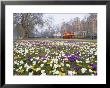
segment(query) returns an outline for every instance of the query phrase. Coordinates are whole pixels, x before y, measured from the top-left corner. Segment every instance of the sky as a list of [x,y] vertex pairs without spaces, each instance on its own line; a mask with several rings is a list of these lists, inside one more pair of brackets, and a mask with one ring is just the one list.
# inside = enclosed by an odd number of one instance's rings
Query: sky
[[[57,13],[59,14],[51,13],[47,13],[49,14],[43,14],[43,19],[47,19],[48,18],[52,19],[52,25],[56,25],[60,27],[63,22],[67,22],[70,21],[70,20],[75,18],[78,17],[80,18],[80,20],[84,19],[84,17],[88,17],[90,15],[86,13],[84,14],[81,13],[81,14],[72,13],[74,14],[71,13],[71,14],[64,13],[66,14],[62,13],[63,14],[59,13],[61,14]],[[37,30],[40,32],[45,30],[43,29],[39,28],[38,29],[36,25]]]
[[86,17],[90,15],[88,14],[61,14],[57,13],[59,14],[44,14],[43,17],[45,18],[50,17],[54,20],[53,23],[54,24],[61,24],[62,22],[66,22],[71,21],[69,20],[76,18],[74,17],[78,17],[82,20],[86,15]]

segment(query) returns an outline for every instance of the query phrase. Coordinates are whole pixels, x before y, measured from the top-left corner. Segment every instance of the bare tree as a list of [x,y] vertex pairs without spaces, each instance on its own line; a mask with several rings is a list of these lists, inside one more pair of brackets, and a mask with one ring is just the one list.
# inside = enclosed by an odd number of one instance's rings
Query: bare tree
[[[16,28],[16,26],[22,26],[22,38],[25,39],[23,38],[28,38],[30,33],[32,33],[33,30],[36,25],[43,26],[43,18],[42,20],[43,14],[39,13],[14,13],[13,16],[13,23],[15,27],[14,28]],[[17,29],[13,29],[15,30]]]

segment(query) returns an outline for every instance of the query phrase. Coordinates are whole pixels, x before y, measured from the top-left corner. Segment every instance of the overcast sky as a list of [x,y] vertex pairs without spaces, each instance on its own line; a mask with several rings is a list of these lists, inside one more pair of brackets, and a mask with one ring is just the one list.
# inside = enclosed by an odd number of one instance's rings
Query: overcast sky
[[44,14],[43,16],[44,18],[51,17],[53,20],[53,24],[61,24],[62,22],[66,22],[71,21],[69,20],[76,18],[74,17],[79,17],[81,20],[85,17],[89,16],[89,14],[61,14],[57,13],[59,14]]
[[[73,13],[69,14],[63,14],[65,13],[61,14],[57,13],[59,14],[54,14],[48,13],[50,14],[43,14],[43,19],[46,19],[51,18],[52,20],[52,25],[56,25],[60,27],[62,23],[62,22],[66,22],[70,21],[70,20],[75,18],[78,17],[80,18],[80,20],[84,19],[84,17],[88,17],[90,15],[86,13],[87,14],[71,14]],[[36,27],[39,32],[44,31],[44,29],[40,28],[39,29],[37,25]],[[45,26],[44,28],[46,28]]]

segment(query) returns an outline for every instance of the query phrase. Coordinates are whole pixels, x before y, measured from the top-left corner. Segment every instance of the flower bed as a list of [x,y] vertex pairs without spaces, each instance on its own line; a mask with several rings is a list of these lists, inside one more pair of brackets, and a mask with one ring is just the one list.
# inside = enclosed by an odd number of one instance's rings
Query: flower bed
[[70,40],[72,41],[66,40],[34,40],[19,40],[15,42],[14,43],[13,53],[14,59],[14,63],[13,67],[14,71],[14,75],[58,75],[62,76],[67,75],[73,76],[71,75],[97,75],[97,44],[92,42],[77,42]]

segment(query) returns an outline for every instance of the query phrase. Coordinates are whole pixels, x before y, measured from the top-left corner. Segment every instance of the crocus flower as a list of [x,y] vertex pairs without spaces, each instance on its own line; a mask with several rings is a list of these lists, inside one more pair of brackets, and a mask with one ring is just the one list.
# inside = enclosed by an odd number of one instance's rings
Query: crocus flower
[[97,69],[97,65],[95,64],[90,64],[91,67],[92,65],[92,69],[96,70]]
[[67,53],[66,52],[65,57],[69,57],[70,55],[71,54]]
[[42,60],[46,60],[46,57],[44,56],[41,57]]
[[32,57],[30,56],[29,55],[28,60],[32,61]]
[[76,56],[72,55],[73,56],[69,57],[69,60],[72,62],[76,61],[77,57],[76,59]]
[[80,71],[79,70],[82,68],[78,66],[77,66],[73,66],[74,70]]

